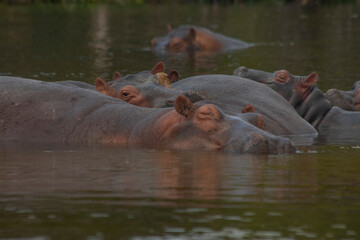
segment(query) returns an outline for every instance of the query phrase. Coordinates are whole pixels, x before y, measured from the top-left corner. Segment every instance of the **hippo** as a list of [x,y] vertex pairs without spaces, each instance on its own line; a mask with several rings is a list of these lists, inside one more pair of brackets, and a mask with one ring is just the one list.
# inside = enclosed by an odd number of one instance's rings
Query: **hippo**
[[70,80],[63,80],[65,81],[60,81],[54,82],[57,84],[70,86],[75,87],[84,88],[82,89],[96,90],[96,87],[95,86],[85,82]]
[[139,87],[136,92],[138,96],[147,99],[153,99],[157,104],[149,107],[172,107],[176,97],[182,94],[186,95],[192,102],[207,100],[219,107],[227,114],[234,116],[243,113],[249,113],[241,118],[247,118],[248,122],[264,130],[272,133],[276,135],[298,135],[305,136],[312,138],[317,136],[317,131],[310,124],[300,117],[290,104],[275,92],[259,83],[246,79],[229,75],[201,75],[180,80],[176,82],[172,83],[173,88],[158,87],[154,86],[150,89],[143,92]]
[[266,124],[264,130],[277,135],[300,135],[312,137],[317,137],[317,131],[310,124],[300,117],[290,104],[272,90],[263,85],[244,78],[228,75],[213,74],[211,75],[203,75],[186,78],[173,83],[173,90],[188,92],[195,92],[214,102],[214,104],[222,109],[227,114],[235,116],[243,111],[249,103],[256,109],[256,113],[261,114]]
[[[95,82],[95,86],[84,82],[69,80],[54,82],[58,84],[76,87],[97,91],[109,96],[121,99],[131,104],[146,107],[163,107],[165,102],[161,102],[160,97],[165,98],[172,96],[166,89],[171,88],[171,82],[177,81],[179,78],[178,72],[174,70],[170,71],[168,74],[164,73],[165,67],[164,63],[158,62],[152,69],[151,71],[143,71],[136,74],[131,74],[123,76],[118,72],[113,73],[113,81],[107,82],[101,78],[97,78]],[[157,89],[164,87],[164,89]]]
[[360,81],[357,81],[353,86],[351,90],[347,91],[343,91],[336,89],[329,89],[325,94],[326,99],[334,106],[337,106],[345,110],[350,111],[360,111]]
[[173,108],[146,108],[136,106],[91,90],[35,80],[13,77],[0,77],[0,141],[5,142],[13,142],[47,144],[96,144],[115,145],[121,147],[144,147],[189,150],[215,150],[238,153],[291,153],[296,150],[289,139],[277,136],[262,130],[243,120],[240,115],[235,117],[226,115],[220,108],[209,102],[200,101],[193,104],[186,96],[182,95],[176,97]]
[[[350,111],[360,111],[360,81],[354,84],[352,90],[348,91],[342,91],[335,89],[329,89],[325,94],[325,98],[329,101],[332,106],[337,106],[345,110]],[[238,68],[234,71],[233,75],[242,77],[246,78],[260,82],[264,81],[264,79],[269,79],[265,81],[271,81],[275,73],[272,73],[259,70],[251,69],[242,66]],[[306,76],[291,75],[297,78],[306,78]]]
[[[146,107],[159,107],[163,106],[163,102],[159,102],[160,97],[170,96],[166,89],[171,89],[171,83],[179,79],[179,75],[177,71],[173,70],[168,73],[169,74],[164,73],[165,67],[162,62],[158,62],[151,71],[143,71],[136,74],[132,74],[121,77],[120,72],[114,72],[113,81],[107,83],[101,78],[97,78],[95,82],[96,90],[104,94],[112,97],[121,99],[131,104]],[[164,86],[166,88],[156,91],[160,87]]]
[[129,84],[136,86],[146,83],[153,82],[169,87],[170,87],[170,80],[167,78],[169,77],[173,80],[177,73],[177,78],[179,77],[177,71],[172,71],[167,74],[164,73],[165,69],[165,64],[162,62],[157,62],[151,71],[143,71],[136,74],[131,74],[123,76],[118,72],[114,72],[113,77],[113,81],[107,83],[101,78],[96,79],[95,86],[88,83],[77,81],[70,80],[58,81],[54,83],[64,85],[73,86],[91,90],[96,90],[110,96],[116,97],[121,88],[126,85]]
[[347,111],[336,106],[332,106],[323,93],[316,85],[318,78],[318,74],[314,72],[306,76],[297,76],[291,75],[287,70],[281,70],[277,71],[273,74],[241,67],[234,71],[235,74],[250,78],[265,85],[273,89],[288,101],[295,108],[299,115],[305,119],[317,129],[320,137],[324,139],[338,139],[337,143],[343,139],[348,139],[352,141],[360,141],[360,112],[353,112]]
[[167,52],[173,53],[184,52],[193,52],[197,51],[206,52],[216,52],[233,50],[244,49],[253,46],[253,45],[240,40],[228,37],[218,33],[215,33],[205,28],[189,25],[183,25],[174,29],[168,28],[168,34],[162,37],[156,37],[151,40],[151,46],[154,51]]

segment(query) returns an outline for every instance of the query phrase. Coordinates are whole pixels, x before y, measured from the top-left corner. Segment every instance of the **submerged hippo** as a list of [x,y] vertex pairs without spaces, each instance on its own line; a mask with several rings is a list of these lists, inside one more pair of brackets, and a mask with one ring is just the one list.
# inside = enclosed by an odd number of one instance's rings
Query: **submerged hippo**
[[194,104],[182,94],[176,98],[173,108],[146,108],[134,106],[121,100],[109,97],[91,90],[66,86],[59,87],[59,84],[27,79],[11,77],[0,77],[0,138],[2,142],[14,141],[18,142],[68,144],[109,144],[121,146],[151,147],[192,150],[197,149],[221,150],[226,152],[249,153],[276,153],[293,152],[294,148],[290,140],[270,134],[242,120],[241,115],[234,117],[228,116],[213,104],[201,101]]
[[[134,105],[146,107],[163,107],[164,103],[159,97],[168,98],[174,94],[167,93],[167,89],[171,87],[171,82],[178,80],[179,76],[178,71],[173,70],[166,74],[165,72],[165,64],[159,61],[152,69],[151,71],[143,71],[136,74],[130,74],[122,77],[119,72],[115,72],[113,76],[113,81],[107,82],[100,78],[96,79],[95,86],[84,82],[68,80],[55,82],[57,84],[83,88],[100,92],[106,95],[120,99]],[[156,90],[163,87],[164,89]]]
[[[172,106],[177,96],[184,94],[193,102],[207,100],[219,107],[227,114],[234,116],[246,112],[254,112],[256,108],[256,113],[252,114],[247,114],[248,119],[247,121],[260,128],[277,135],[301,135],[311,137],[317,137],[317,132],[310,124],[300,117],[290,104],[275,92],[259,83],[243,78],[227,75],[201,75],[180,80],[172,84],[173,88],[158,87],[154,86],[150,89],[143,92],[141,88],[133,87],[137,89],[136,94],[146,99],[151,99],[158,104],[154,107],[163,107]],[[246,117],[242,116],[243,120]]]
[[266,124],[265,130],[277,135],[302,135],[317,136],[317,131],[308,123],[301,118],[287,101],[267,87],[250,80],[239,77],[228,75],[201,75],[180,80],[172,84],[174,90],[179,90],[187,92],[194,91],[204,96],[212,101],[227,114],[234,115],[241,113],[249,103],[256,109],[256,112],[262,115]]
[[345,110],[350,111],[360,111],[360,81],[357,81],[353,86],[351,90],[347,91],[343,91],[335,89],[329,89],[325,94],[326,99],[334,106],[337,106]]
[[211,52],[215,52],[231,50],[244,49],[253,45],[240,40],[231,38],[218,33],[215,33],[205,28],[195,26],[187,25],[183,25],[185,26],[180,26],[174,29],[168,28],[168,33],[166,36],[153,38],[151,41],[151,47],[156,51],[167,51],[172,53],[181,52],[191,52],[196,51]]
[[[173,70],[168,73],[169,74],[164,73],[165,69],[165,66],[161,61],[155,65],[151,71],[143,71],[136,74],[132,74],[121,77],[120,73],[114,72],[113,81],[107,83],[101,78],[96,79],[95,85],[97,91],[112,97],[121,99],[131,104],[146,107],[161,107],[164,103],[159,101],[159,97],[170,96],[167,89],[171,88],[171,83],[179,79],[179,75],[177,71]],[[156,90],[163,87],[165,88],[158,91]]]
[[360,112],[350,112],[336,106],[332,106],[326,99],[323,93],[316,85],[319,76],[315,73],[310,74],[307,76],[297,76],[291,75],[287,70],[281,70],[277,71],[273,74],[241,67],[235,71],[235,74],[243,76],[264,84],[273,89],[287,100],[294,107],[301,117],[302,117],[315,127],[318,131],[319,135],[330,138],[346,139],[351,139],[357,141],[360,139]]
[[60,81],[54,82],[61,85],[73,86],[91,90],[96,90],[110,96],[116,97],[120,89],[128,84],[136,86],[147,83],[154,82],[164,86],[170,87],[170,81],[169,76],[173,81],[176,76],[178,79],[178,74],[176,71],[172,71],[167,74],[164,73],[165,69],[165,66],[163,62],[157,62],[151,71],[146,70],[140,72],[136,74],[131,74],[123,76],[118,72],[113,73],[113,81],[107,83],[103,79],[99,78],[95,81],[95,86],[84,82],[70,80]]

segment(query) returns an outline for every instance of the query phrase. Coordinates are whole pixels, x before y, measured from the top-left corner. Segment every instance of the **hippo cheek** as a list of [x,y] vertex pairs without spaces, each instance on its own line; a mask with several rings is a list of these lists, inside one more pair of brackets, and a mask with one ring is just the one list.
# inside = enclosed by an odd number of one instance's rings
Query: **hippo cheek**
[[145,107],[150,107],[150,105],[146,97],[142,94],[140,92],[136,87],[131,85],[126,85],[128,86],[123,87],[117,95],[117,97],[133,105]]
[[133,97],[128,100],[127,102],[131,104],[136,106],[147,107],[152,107],[150,103],[149,102],[146,97],[141,94],[138,95]]
[[201,149],[202,150],[219,150],[223,149],[221,144],[206,137],[200,136],[190,135],[192,136],[187,136],[183,138],[177,138],[176,140],[171,143],[170,147],[174,149],[189,150]]
[[171,126],[167,129],[165,134],[162,137],[162,141],[169,147],[173,149],[190,150],[198,149],[205,150],[218,150],[222,149],[223,145],[220,141],[204,132],[193,124],[191,121],[186,121],[184,122],[178,123]]

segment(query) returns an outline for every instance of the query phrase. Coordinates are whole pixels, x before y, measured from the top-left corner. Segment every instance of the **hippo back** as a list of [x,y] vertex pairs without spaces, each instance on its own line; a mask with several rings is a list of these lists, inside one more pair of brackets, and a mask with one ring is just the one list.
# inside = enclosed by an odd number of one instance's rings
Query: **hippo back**
[[14,77],[0,77],[0,120],[1,118],[0,132],[1,140],[29,142],[44,142],[49,143],[58,142],[69,143],[69,138],[76,130],[76,128],[84,122],[85,118],[105,105],[112,103],[126,108],[129,104],[117,99],[109,97],[95,91],[81,88],[54,83]]
[[194,91],[200,93],[210,100],[215,102],[226,114],[235,115],[242,112],[243,107],[249,104],[253,105],[256,111],[264,116],[266,126],[265,130],[277,135],[312,135],[316,136],[317,132],[310,124],[300,117],[293,107],[282,97],[271,89],[261,84],[241,77],[226,75],[202,75],[184,79],[173,84],[173,88],[185,91]]

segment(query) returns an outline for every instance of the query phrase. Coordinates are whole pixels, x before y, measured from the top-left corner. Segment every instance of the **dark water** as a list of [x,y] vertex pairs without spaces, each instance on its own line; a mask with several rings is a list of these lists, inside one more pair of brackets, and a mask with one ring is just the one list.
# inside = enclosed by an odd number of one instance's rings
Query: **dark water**
[[[300,147],[298,153],[293,155],[230,155],[214,152],[182,152],[145,149],[121,149],[101,147],[86,147],[22,146],[0,145],[0,239],[42,240],[47,239],[222,239],[360,239],[360,142],[342,145],[319,145]],[[323,91],[333,87],[347,89],[360,78],[360,9],[355,5],[340,5],[309,9],[292,6],[273,7],[231,5],[227,6],[159,5],[125,7],[117,5],[56,5],[12,6],[0,5],[0,74],[52,81],[71,79],[92,83],[99,75],[109,80],[114,70],[127,74],[151,68],[159,60],[165,61],[168,70],[177,69],[182,77],[208,73],[220,73],[229,74],[240,65],[270,71],[286,69],[295,74],[305,75],[315,71],[321,75],[319,85]],[[196,24],[257,45],[247,50],[211,55],[156,55],[149,48],[150,38],[166,33],[166,22],[176,26],[182,24]]]

